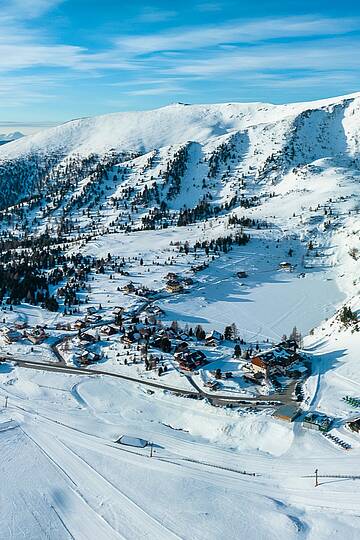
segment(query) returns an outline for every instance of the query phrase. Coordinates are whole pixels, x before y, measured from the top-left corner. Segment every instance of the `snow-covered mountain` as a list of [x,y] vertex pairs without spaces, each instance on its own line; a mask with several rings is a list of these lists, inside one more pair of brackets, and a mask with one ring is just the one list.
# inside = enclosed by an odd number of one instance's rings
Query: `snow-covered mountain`
[[[353,165],[357,166],[360,148],[360,94],[315,102],[284,105],[274,105],[254,103],[246,104],[233,103],[210,105],[191,105],[177,104],[151,111],[112,114],[97,117],[74,120],[13,142],[0,149],[0,205],[7,205],[18,201],[46,184],[46,176],[65,159],[79,158],[84,159],[91,155],[93,159],[105,160],[105,166],[109,163],[108,154],[126,156],[132,155],[143,156],[154,151],[159,153],[156,162],[166,166],[165,148],[192,147],[189,158],[197,157],[191,165],[195,176],[205,174],[204,163],[213,161],[220,170],[224,165],[259,182],[264,180],[278,183],[279,179],[296,167],[303,167],[319,159],[326,158],[344,166]],[[222,157],[225,147],[230,155]]]
[[[7,489],[0,538],[21,530],[34,538],[122,538],[197,539],[239,538],[296,539],[358,538],[360,494],[353,487],[360,454],[360,436],[346,425],[358,418],[359,391],[360,187],[360,94],[308,103],[281,105],[259,104],[173,105],[152,111],[114,114],[75,120],[0,147],[0,289],[3,326],[0,330],[0,395],[8,407],[0,419]],[[285,351],[274,345],[293,334],[304,338],[300,358],[289,376],[281,363],[273,378],[257,379],[249,366],[254,351]],[[300,424],[306,414],[319,411],[332,420],[330,437]],[[187,347],[206,356],[206,364],[185,370],[175,353]],[[300,409],[294,424],[272,416],[280,403]],[[122,435],[133,441],[154,441],[154,449],[125,447],[117,442]],[[312,475],[317,468],[327,479],[314,491]],[[225,327],[234,334],[222,340]],[[12,501],[20,499],[22,513]],[[241,344],[241,357],[234,352]]]
[[16,131],[17,132],[5,133],[0,133],[0,145],[13,141],[17,140],[25,136],[24,135],[24,134],[20,132]]

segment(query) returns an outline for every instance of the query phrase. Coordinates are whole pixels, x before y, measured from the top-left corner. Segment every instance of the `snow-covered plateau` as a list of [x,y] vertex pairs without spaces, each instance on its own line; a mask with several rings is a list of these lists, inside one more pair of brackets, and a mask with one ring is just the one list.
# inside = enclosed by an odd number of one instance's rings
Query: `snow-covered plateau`
[[286,540],[353,540],[360,538],[360,299],[360,93],[316,102],[279,105],[257,103],[201,105],[174,104],[154,111],[123,113],[79,119],[0,146],[0,404],[1,491],[0,539],[81,539]]

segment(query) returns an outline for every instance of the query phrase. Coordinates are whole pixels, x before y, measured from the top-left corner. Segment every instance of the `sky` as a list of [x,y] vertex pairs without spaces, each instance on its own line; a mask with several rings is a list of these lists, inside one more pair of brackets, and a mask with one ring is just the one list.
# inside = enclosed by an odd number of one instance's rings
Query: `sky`
[[159,107],[175,102],[195,103],[257,101],[276,103],[312,100],[360,91],[360,3],[356,0],[277,0],[244,1],[240,0],[125,1],[119,0],[0,0],[0,132],[19,130],[29,132],[78,117],[128,110],[141,110]]

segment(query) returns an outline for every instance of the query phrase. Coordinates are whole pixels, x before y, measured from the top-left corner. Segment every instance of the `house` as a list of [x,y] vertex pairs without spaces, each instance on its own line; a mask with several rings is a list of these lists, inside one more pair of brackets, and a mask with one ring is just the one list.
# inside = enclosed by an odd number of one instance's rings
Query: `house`
[[188,343],[186,341],[182,341],[178,344],[177,345],[175,349],[175,352],[183,352],[187,350],[188,348]]
[[346,423],[346,426],[352,431],[358,433],[360,432],[360,418],[356,419]]
[[251,359],[251,367],[254,373],[262,373],[265,377],[277,373],[285,374],[287,368],[296,362],[300,358],[297,354],[285,348],[280,346],[260,353],[256,353]]
[[77,330],[85,328],[86,325],[84,321],[79,319],[75,321],[73,325],[74,329]]
[[165,276],[165,280],[168,281],[179,281],[179,277],[176,273],[172,272],[170,272]]
[[309,412],[305,417],[302,423],[303,427],[319,431],[326,432],[330,429],[331,423],[331,419],[324,414],[319,412]]
[[205,339],[214,339],[218,341],[220,341],[222,338],[222,334],[219,332],[215,330],[211,330],[213,331],[209,333],[205,336]]
[[179,293],[183,291],[183,287],[181,283],[177,281],[169,281],[166,285],[166,291],[170,293]]
[[279,264],[279,269],[291,272],[293,268],[290,262],[284,261]]
[[5,343],[9,345],[19,340],[21,337],[20,333],[15,330],[11,330],[11,329],[7,327],[3,327],[1,330],[1,334]]
[[99,354],[93,352],[85,351],[80,355],[80,363],[84,365],[88,365],[96,362],[100,360],[101,358]]
[[112,314],[115,316],[119,316],[123,314],[125,310],[123,307],[119,306],[118,306],[113,309]]
[[20,321],[15,323],[15,328],[18,330],[22,330],[26,328],[28,326],[26,322],[22,321]]
[[132,282],[130,282],[123,287],[123,292],[126,294],[130,294],[135,292],[137,290]]
[[94,324],[98,322],[98,321],[102,319],[102,316],[98,314],[94,315],[87,315],[85,318],[86,323]]
[[88,315],[94,315],[97,311],[97,309],[93,306],[89,307],[88,306],[87,311],[86,309]]
[[100,332],[101,333],[106,335],[109,336],[113,335],[117,333],[117,329],[110,325],[106,325],[106,326],[101,327]]
[[191,352],[186,350],[185,352],[179,352],[175,353],[174,358],[179,364],[179,369],[187,371],[192,371],[202,366],[207,364],[206,355],[202,351],[196,350]]
[[25,332],[25,337],[32,343],[36,345],[41,343],[49,336],[42,330],[34,330],[31,332]]
[[83,333],[79,338],[80,341],[84,343],[93,343],[97,341],[95,336],[89,333]]
[[56,330],[63,330],[68,331],[72,328],[71,327],[70,323],[66,323],[58,322],[56,325]]
[[264,379],[264,378],[263,374],[259,372],[255,373],[249,372],[245,372],[243,376],[244,379],[249,382],[253,384],[262,384],[262,382]]

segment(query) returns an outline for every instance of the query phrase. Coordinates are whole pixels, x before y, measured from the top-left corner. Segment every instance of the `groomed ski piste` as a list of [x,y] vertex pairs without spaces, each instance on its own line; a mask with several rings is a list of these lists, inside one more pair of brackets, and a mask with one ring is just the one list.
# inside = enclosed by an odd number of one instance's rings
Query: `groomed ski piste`
[[[272,404],[229,408],[212,404],[209,399],[191,399],[185,395],[194,390],[188,379],[200,385],[198,375],[182,376],[175,368],[161,378],[138,367],[119,363],[122,348],[115,338],[103,344],[106,353],[99,363],[81,369],[74,360],[77,333],[55,329],[66,317],[23,301],[0,313],[6,326],[21,321],[29,327],[44,326],[49,336],[43,343],[30,346],[25,339],[9,344],[1,340],[0,389],[1,508],[0,539],[150,539],[215,540],[221,539],[288,540],[358,539],[360,534],[360,434],[349,430],[346,422],[360,417],[360,408],[350,407],[343,396],[360,397],[359,333],[351,326],[346,328],[338,316],[344,304],[359,314],[359,177],[356,163],[359,141],[356,121],[359,95],[316,103],[275,106],[261,104],[198,106],[177,105],[151,112],[80,120],[3,146],[0,156],[4,161],[41,149],[88,154],[118,146],[118,150],[149,152],[157,148],[157,158],[146,175],[155,175],[173,152],[168,146],[192,142],[203,146],[195,148],[177,196],[170,204],[172,211],[194,206],[203,194],[202,179],[205,155],[216,149],[228,132],[246,131],[251,139],[245,153],[237,140],[240,166],[249,172],[247,194],[258,194],[261,202],[249,208],[235,207],[230,213],[267,223],[266,228],[243,229],[251,234],[250,242],[214,257],[176,251],[179,242],[216,238],[229,233],[228,215],[212,216],[199,222],[153,230],[110,231],[106,229],[119,215],[104,198],[100,211],[92,214],[93,238],[71,244],[67,253],[100,258],[124,254],[129,260],[128,275],[94,273],[87,306],[102,306],[103,321],[107,322],[115,306],[122,305],[126,312],[140,313],[145,300],[122,291],[128,282],[155,289],[159,294],[153,303],[163,310],[163,324],[176,320],[180,326],[201,324],[207,332],[235,322],[240,336],[248,343],[278,342],[296,326],[304,333],[302,352],[311,360],[311,372],[303,384],[304,399],[294,423],[276,418]],[[286,153],[286,141],[300,115],[305,124],[299,127],[302,159],[275,179],[263,163],[275,150],[277,167]],[[196,261],[209,263],[185,294],[165,294],[163,288],[166,272],[183,273]],[[334,419],[330,433],[352,447],[347,451],[319,431],[303,428],[303,416],[312,411],[319,411]],[[232,194],[238,173],[232,167],[224,183],[214,179],[212,196],[225,203]],[[134,157],[124,178],[125,187],[137,186],[145,157]],[[228,366],[233,360],[228,346],[207,352],[213,367]],[[34,224],[34,235],[55,226],[62,206]],[[85,232],[90,223],[85,211],[73,210],[69,214]],[[290,247],[294,252],[290,261],[296,270],[285,273],[278,265],[287,260]],[[143,384],[143,380],[179,389],[183,394]],[[343,124],[350,162],[338,132]],[[331,226],[324,225],[324,208],[331,208]],[[251,179],[254,171],[263,170],[264,178]],[[282,138],[281,147],[273,148],[270,141]],[[248,273],[243,280],[236,276],[239,269]],[[321,128],[308,144],[318,121]],[[134,210],[132,217],[135,226],[140,217]],[[73,322],[80,316],[76,313],[65,319]],[[128,375],[129,381],[112,375]],[[315,488],[315,469],[319,485]]]

